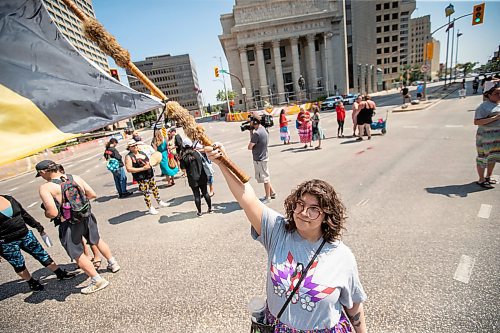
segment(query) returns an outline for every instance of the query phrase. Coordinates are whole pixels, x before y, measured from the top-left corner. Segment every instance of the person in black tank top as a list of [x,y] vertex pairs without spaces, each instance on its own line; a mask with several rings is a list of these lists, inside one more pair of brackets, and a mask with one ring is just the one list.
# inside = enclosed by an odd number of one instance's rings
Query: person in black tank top
[[371,127],[372,119],[376,105],[371,99],[370,95],[365,96],[365,100],[361,103],[360,107],[361,109],[357,117],[358,132],[359,138],[358,136],[357,141],[362,141],[364,132],[368,136],[368,140],[372,139],[371,138]]

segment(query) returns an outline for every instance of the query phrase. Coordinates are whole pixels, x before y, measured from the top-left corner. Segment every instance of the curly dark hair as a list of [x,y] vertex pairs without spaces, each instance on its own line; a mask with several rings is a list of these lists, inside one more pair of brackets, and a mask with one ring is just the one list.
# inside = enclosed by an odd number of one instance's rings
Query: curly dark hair
[[325,217],[321,225],[324,239],[328,242],[332,242],[340,239],[342,231],[345,229],[344,225],[346,218],[346,209],[333,187],[328,183],[322,180],[315,179],[302,182],[286,199],[284,204],[286,219],[287,217],[288,222],[284,228],[289,232],[294,232],[297,228],[293,218],[295,203],[306,194],[314,195],[318,200],[319,206],[325,214]]

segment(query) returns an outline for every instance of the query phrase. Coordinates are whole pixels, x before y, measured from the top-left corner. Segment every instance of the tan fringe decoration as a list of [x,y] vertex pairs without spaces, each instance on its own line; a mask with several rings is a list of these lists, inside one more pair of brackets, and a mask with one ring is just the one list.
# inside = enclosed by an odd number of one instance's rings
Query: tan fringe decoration
[[107,55],[112,57],[119,66],[123,68],[127,68],[129,63],[131,59],[130,53],[125,49],[121,47],[113,36],[108,32],[105,29],[101,24],[92,18],[88,18],[87,20],[83,22],[83,27],[86,37],[87,37],[97,43],[100,49]]

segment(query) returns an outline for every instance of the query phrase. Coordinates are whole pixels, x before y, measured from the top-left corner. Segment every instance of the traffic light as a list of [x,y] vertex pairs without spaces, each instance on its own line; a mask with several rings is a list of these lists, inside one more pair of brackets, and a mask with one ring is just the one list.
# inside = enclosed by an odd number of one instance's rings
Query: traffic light
[[484,22],[484,15],[485,3],[481,3],[483,4],[475,5],[474,4],[473,12],[473,16],[472,25],[476,25],[481,24]]
[[110,70],[110,75],[118,81],[120,81],[119,74],[118,75],[118,70],[114,68],[113,68],[111,69]]
[[219,68],[218,67],[214,67],[214,71],[215,77],[219,77]]

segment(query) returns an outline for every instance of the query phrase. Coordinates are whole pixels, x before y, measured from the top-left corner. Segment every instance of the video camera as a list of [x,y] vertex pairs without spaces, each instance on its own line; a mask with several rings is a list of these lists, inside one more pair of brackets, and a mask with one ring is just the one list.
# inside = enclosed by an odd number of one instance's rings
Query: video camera
[[265,128],[271,127],[275,124],[274,123],[272,115],[260,115],[260,120],[256,117],[250,115],[248,118],[249,120],[242,123],[240,126],[241,131],[252,130],[253,128],[252,124],[253,122],[257,122]]

